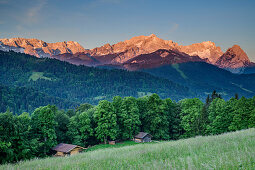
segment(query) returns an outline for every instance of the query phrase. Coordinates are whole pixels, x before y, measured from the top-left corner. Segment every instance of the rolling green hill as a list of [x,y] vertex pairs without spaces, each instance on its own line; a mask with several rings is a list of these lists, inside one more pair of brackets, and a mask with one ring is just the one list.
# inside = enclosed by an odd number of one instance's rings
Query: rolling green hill
[[12,52],[6,52],[0,51],[0,76],[1,74],[0,84],[11,87],[23,87],[32,88],[39,91],[54,97],[62,98],[73,102],[84,103],[97,104],[98,101],[104,99],[111,100],[113,96],[129,96],[140,97],[141,95],[145,95],[155,93],[159,94],[163,98],[171,97],[174,100],[178,100],[191,96],[188,88],[166,79],[158,78],[147,73],[137,72],[131,72],[123,70],[109,70],[83,66],[78,66],[74,65],[54,59],[44,58],[36,58],[36,57],[24,54]]
[[112,148],[100,149],[83,153],[73,156],[62,158],[55,158],[51,157],[44,159],[36,159],[29,161],[20,162],[16,164],[10,164],[0,166],[0,169],[78,169],[255,169],[255,128],[229,133],[216,136],[198,137],[176,141],[162,142],[151,144],[141,144],[116,148]]

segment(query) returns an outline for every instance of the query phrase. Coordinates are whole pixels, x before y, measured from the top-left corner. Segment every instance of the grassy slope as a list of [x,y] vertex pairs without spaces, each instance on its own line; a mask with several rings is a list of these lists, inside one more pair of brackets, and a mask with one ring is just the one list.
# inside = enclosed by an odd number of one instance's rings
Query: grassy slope
[[101,144],[95,145],[91,147],[89,147],[89,148],[85,150],[85,152],[89,152],[101,149],[112,148],[118,148],[126,146],[136,145],[140,144],[133,141],[123,141],[125,142],[116,143],[115,145],[105,144]]
[[77,169],[154,169],[230,169],[255,169],[255,128],[216,136],[199,137],[175,141],[157,143],[153,144],[142,144],[117,148],[112,148],[100,149],[65,158],[56,158],[36,159],[34,160],[21,162],[15,165],[6,165],[0,166],[0,169],[68,169],[72,168]]
[[30,80],[35,81],[37,81],[39,79],[43,79],[51,81],[51,78],[45,77],[43,72],[32,72],[32,75],[30,76],[28,81],[32,81]]

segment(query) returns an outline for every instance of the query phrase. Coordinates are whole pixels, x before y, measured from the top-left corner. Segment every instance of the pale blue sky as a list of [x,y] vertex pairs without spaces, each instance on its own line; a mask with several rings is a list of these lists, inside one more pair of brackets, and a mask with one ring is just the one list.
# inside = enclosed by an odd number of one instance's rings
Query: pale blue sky
[[70,40],[77,41],[86,48],[93,48],[108,43],[113,44],[130,38],[134,36],[155,34],[160,38],[177,42],[182,45],[187,45],[204,41],[211,41],[215,42],[217,46],[221,46],[223,51],[235,44],[240,45],[247,53],[250,58],[255,62],[255,0],[174,0],[176,1],[168,0],[70,0],[66,1],[62,0],[0,0],[0,38],[10,38],[14,37],[37,38],[49,42],[69,41]]

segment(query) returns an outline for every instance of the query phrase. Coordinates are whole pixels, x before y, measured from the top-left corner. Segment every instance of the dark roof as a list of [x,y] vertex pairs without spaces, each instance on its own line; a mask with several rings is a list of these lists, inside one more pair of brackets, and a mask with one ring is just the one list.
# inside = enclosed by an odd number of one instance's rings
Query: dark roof
[[135,138],[143,139],[145,136],[149,135],[151,137],[153,136],[148,133],[144,132],[138,132],[140,133],[136,135]]
[[67,153],[74,149],[74,148],[79,147],[85,149],[82,147],[77,145],[67,144],[61,143],[56,146],[52,148],[52,150],[56,150],[55,151]]

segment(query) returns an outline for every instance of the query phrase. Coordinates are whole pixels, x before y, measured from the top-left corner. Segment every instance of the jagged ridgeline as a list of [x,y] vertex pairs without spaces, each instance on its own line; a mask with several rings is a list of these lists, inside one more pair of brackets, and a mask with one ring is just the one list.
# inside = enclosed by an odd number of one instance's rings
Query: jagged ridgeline
[[[77,103],[82,103],[86,102],[92,104],[97,104],[99,100],[111,100],[113,96],[130,96],[139,97],[156,93],[163,98],[170,98],[174,100],[179,100],[190,96],[189,89],[186,87],[162,78],[158,78],[147,73],[137,72],[131,72],[123,70],[108,70],[90,67],[74,65],[54,59],[46,58],[37,58],[23,53],[7,52],[0,51],[0,76],[1,74],[0,84],[10,87],[21,87],[32,88],[38,91],[53,97],[57,97]],[[2,97],[2,100],[8,100],[8,97]],[[63,106],[64,109],[69,106]]]

